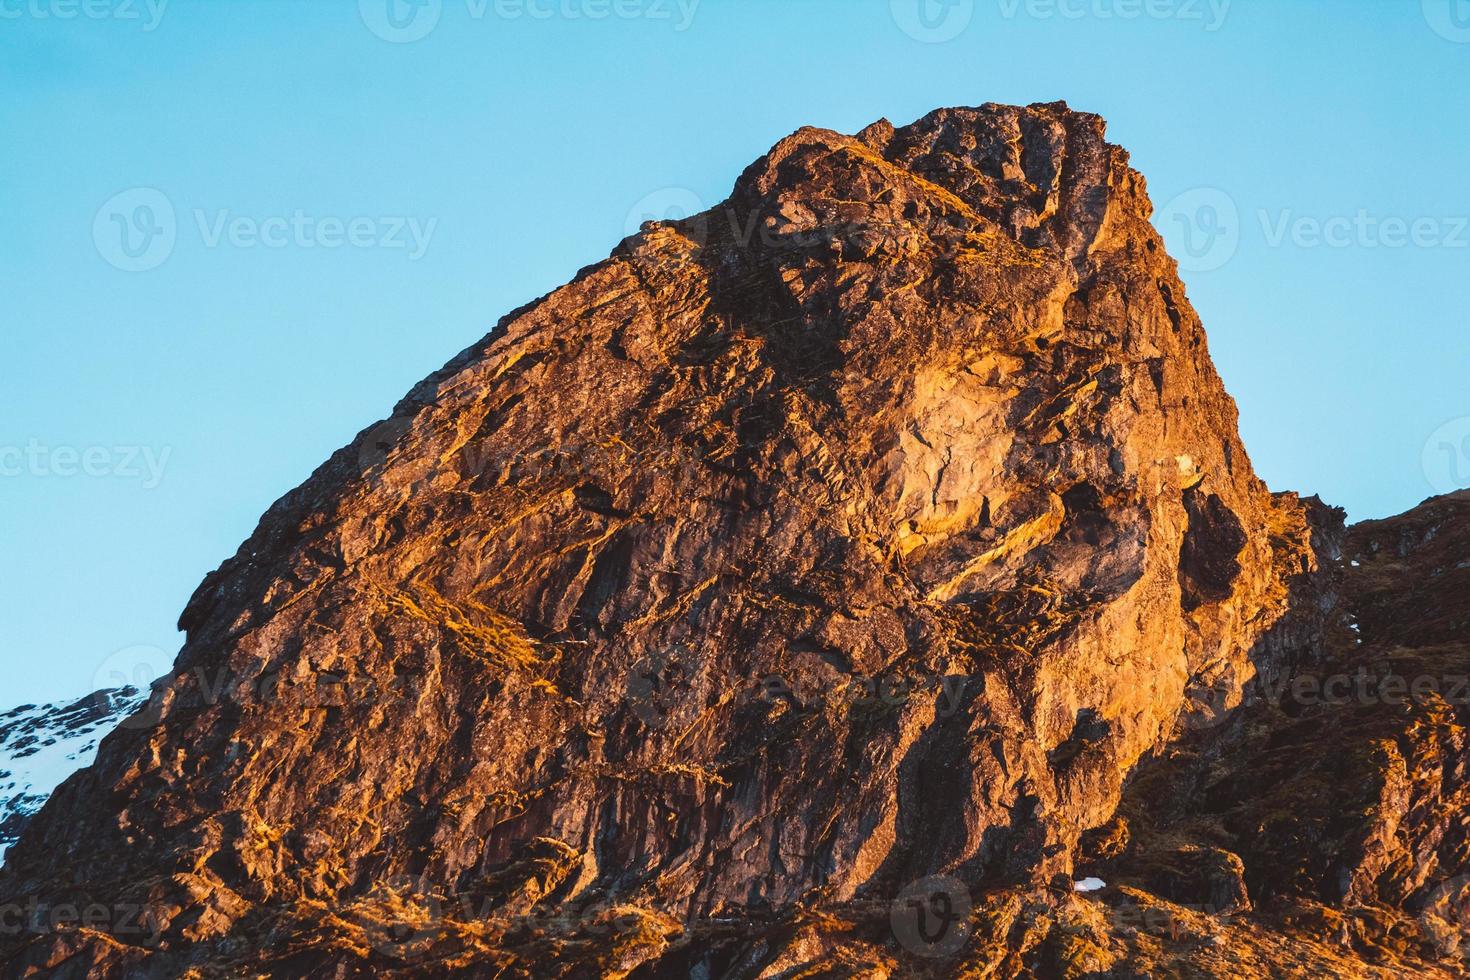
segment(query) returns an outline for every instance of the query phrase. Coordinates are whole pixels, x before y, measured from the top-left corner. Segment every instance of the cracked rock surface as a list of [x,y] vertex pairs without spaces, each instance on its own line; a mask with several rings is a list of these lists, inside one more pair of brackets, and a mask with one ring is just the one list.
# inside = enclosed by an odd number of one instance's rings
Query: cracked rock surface
[[[651,223],[562,288],[509,315],[273,507],[238,553],[205,580],[181,616],[188,642],[147,706],[104,741],[96,763],[58,789],[7,857],[0,893],[40,907],[145,908],[147,930],[103,922],[0,934],[0,973],[65,976],[612,976],[659,977],[1142,976],[1186,959],[1197,976],[1241,976],[1299,961],[1304,976],[1359,956],[1278,915],[1265,931],[1240,926],[1285,852],[1335,900],[1407,901],[1430,885],[1412,857],[1431,846],[1446,866],[1464,860],[1461,841],[1398,845],[1381,820],[1351,838],[1374,857],[1342,873],[1303,848],[1303,830],[1251,836],[1253,848],[1181,836],[1163,859],[1158,827],[1118,830],[1136,787],[1161,778],[1168,758],[1253,750],[1236,730],[1257,679],[1285,676],[1324,657],[1341,595],[1341,515],[1313,500],[1271,494],[1253,472],[1197,316],[1153,226],[1145,183],[1094,116],[1055,104],[939,110],[902,129],[880,121],[856,136],[803,128],[744,171],[726,203],[683,221]],[[1173,928],[1161,941],[1115,912],[1122,894],[1136,907],[1165,908]],[[1086,861],[1136,877],[1085,897],[1071,890]],[[902,918],[946,890],[944,932]],[[1440,803],[1412,774],[1378,793]],[[1447,728],[1434,750],[1462,758]],[[1365,638],[1378,606],[1362,591]]]

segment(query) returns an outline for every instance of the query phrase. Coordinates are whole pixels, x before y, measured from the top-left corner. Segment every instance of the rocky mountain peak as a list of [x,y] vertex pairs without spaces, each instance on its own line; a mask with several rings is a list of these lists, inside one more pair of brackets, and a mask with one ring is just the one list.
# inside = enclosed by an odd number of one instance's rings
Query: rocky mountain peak
[[[1144,183],[1095,117],[1060,104],[939,110],[902,129],[880,120],[854,136],[803,128],[744,171],[724,204],[683,220],[651,223],[564,287],[508,316],[271,509],[239,552],[205,580],[180,619],[189,639],[144,712],[105,740],[96,764],[64,784],[25,833],[0,874],[0,890],[47,908],[130,905],[148,910],[146,937],[101,925],[0,936],[0,963],[98,976],[249,970],[510,976],[789,976],[833,960],[877,976],[1016,971],[1084,962],[1060,924],[1083,908],[1071,882],[1084,864],[1118,859],[1094,846],[1135,784],[1177,746],[1211,738],[1245,710],[1250,684],[1320,662],[1339,593],[1340,512],[1268,490],[1254,474],[1195,312],[1154,228]],[[945,895],[945,936],[909,920]]]

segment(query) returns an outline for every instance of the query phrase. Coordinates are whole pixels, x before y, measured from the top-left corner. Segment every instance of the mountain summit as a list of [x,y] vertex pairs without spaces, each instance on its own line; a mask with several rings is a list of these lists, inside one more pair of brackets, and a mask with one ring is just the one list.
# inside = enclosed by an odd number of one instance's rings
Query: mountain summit
[[[1315,501],[1271,494],[1253,472],[1196,313],[1154,227],[1145,183],[1094,116],[1054,105],[941,109],[902,129],[880,120],[854,136],[803,128],[744,171],[727,202],[688,219],[650,223],[566,286],[508,316],[268,511],[250,540],[202,584],[180,619],[188,637],[174,671],[31,822],[0,873],[0,893],[30,908],[24,929],[0,935],[6,975],[157,976],[811,977],[1253,975],[1294,961],[1307,976],[1361,967],[1431,975],[1443,947],[1408,909],[1452,875],[1384,845],[1388,822],[1361,840],[1405,873],[1393,893],[1317,852],[1338,830],[1309,821],[1293,834],[1271,823],[1284,801],[1259,798],[1248,763],[1268,725],[1290,745],[1285,709],[1251,697],[1257,686],[1310,671],[1353,643],[1343,624],[1342,514]],[[1236,803],[1261,821],[1254,852],[1201,808],[1232,777]],[[1448,816],[1424,815],[1420,832],[1443,832]]]

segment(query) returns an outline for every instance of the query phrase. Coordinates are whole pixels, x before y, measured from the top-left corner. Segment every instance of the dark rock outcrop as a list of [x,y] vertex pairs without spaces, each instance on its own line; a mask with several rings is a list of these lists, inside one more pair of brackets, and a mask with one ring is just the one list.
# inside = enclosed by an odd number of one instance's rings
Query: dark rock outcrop
[[1279,675],[1258,677],[1248,688],[1243,707],[1213,728],[1176,743],[1137,771],[1123,804],[1130,839],[1124,847],[1093,846],[1088,868],[1115,881],[1135,883],[1168,898],[1154,879],[1178,877],[1183,865],[1172,856],[1181,840],[1238,853],[1248,894],[1268,921],[1288,935],[1311,937],[1400,976],[1428,974],[1427,960],[1459,975],[1470,955],[1470,793],[1466,722],[1470,717],[1470,653],[1465,627],[1470,611],[1470,492],[1431,500],[1402,517],[1357,525],[1348,532],[1328,614],[1316,628],[1317,643]]

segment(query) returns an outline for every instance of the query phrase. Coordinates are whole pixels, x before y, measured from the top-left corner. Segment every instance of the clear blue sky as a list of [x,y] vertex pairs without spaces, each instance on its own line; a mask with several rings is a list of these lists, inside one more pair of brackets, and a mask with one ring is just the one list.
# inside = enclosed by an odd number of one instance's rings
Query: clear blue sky
[[503,314],[606,255],[644,210],[722,199],[742,167],[803,123],[853,132],[881,115],[901,125],[940,105],[1061,100],[1104,115],[1149,181],[1171,249],[1189,256],[1185,280],[1204,319],[1257,468],[1273,488],[1317,492],[1361,518],[1403,511],[1470,468],[1470,340],[1470,1],[1446,0],[1078,0],[934,0],[922,19],[911,0],[588,0],[379,0],[0,0],[0,358],[4,402],[0,432],[0,705],[77,695],[146,664],[161,672],[180,643],[174,621],[195,585],[248,535],[267,506]]

